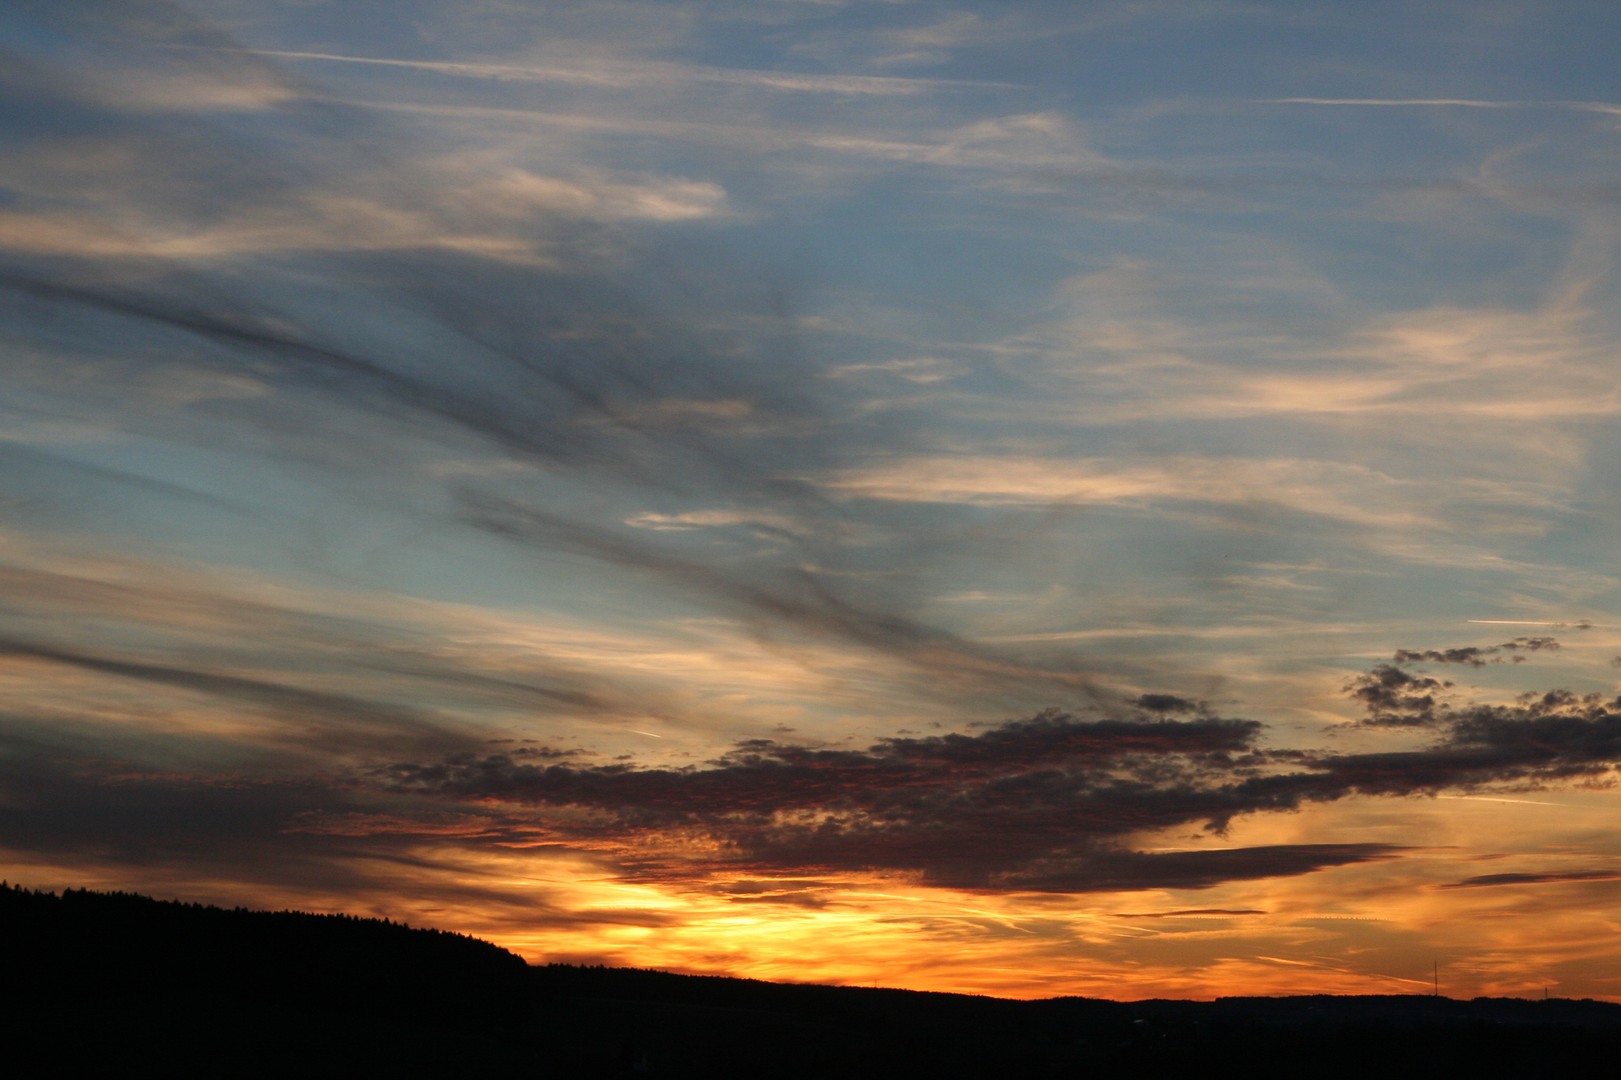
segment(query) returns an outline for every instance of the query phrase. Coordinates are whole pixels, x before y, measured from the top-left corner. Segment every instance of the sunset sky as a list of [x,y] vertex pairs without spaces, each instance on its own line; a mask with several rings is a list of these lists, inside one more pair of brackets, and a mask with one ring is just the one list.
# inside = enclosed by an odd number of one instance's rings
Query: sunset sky
[[955,4],[899,0],[196,0],[7,0],[0,27],[0,876],[32,888],[112,888],[211,903],[371,914],[480,935],[531,959],[1031,997],[1429,992],[1436,970],[1445,994],[1621,996],[1621,270],[1621,6],[1578,0],[1140,0]]

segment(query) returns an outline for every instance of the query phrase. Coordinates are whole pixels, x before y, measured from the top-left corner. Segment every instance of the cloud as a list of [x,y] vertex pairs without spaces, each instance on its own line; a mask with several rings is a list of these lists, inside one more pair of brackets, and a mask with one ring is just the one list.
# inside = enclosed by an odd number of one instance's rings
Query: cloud
[[1113,852],[1074,861],[1074,865],[1040,869],[1030,874],[1013,873],[1001,881],[1007,888],[1057,892],[1130,891],[1145,889],[1205,889],[1224,882],[1299,875],[1334,867],[1394,859],[1409,850],[1407,846],[1378,843],[1273,845],[1167,853]]
[[1432,677],[1412,674],[1396,665],[1381,665],[1351,681],[1346,688],[1352,698],[1361,702],[1369,712],[1368,723],[1388,725],[1420,725],[1432,723],[1437,719],[1436,710],[1448,707],[1437,699],[1437,694],[1451,688],[1453,684]]
[[1503,873],[1478,876],[1437,886],[1437,888],[1446,890],[1479,888],[1531,884],[1552,884],[1621,881],[1621,871],[1607,870],[1579,870],[1574,871],[1527,873]]
[[1488,646],[1471,646],[1441,649],[1414,650],[1398,649],[1393,658],[1395,664],[1431,662],[1481,667],[1491,663],[1503,663],[1502,654],[1507,654],[1509,662],[1524,662],[1524,653],[1545,650],[1557,650],[1560,646],[1556,638],[1549,637],[1521,637],[1501,644]]
[[668,178],[655,178],[632,182],[606,175],[566,178],[516,170],[488,182],[487,190],[471,192],[472,198],[488,206],[495,201],[500,212],[512,215],[539,213],[603,220],[688,221],[716,216],[726,212],[726,191],[713,182]]
[[814,482],[835,494],[849,498],[903,502],[930,502],[982,506],[1026,506],[1149,505],[1171,501],[1223,504],[1274,504],[1290,510],[1371,527],[1413,528],[1429,520],[1416,499],[1402,500],[1399,495],[1410,484],[1366,467],[1332,462],[1169,455],[1139,462],[1119,457],[1036,458],[1001,455],[960,454],[948,456],[912,457],[856,467],[814,478]]
[[1200,708],[1199,704],[1170,694],[1149,694],[1139,695],[1132,704],[1150,713],[1163,714],[1194,711]]
[[940,13],[933,9],[896,4],[879,23],[858,33],[821,31],[812,24],[795,39],[794,54],[817,57],[850,56],[878,68],[943,65],[967,55],[982,54],[1001,48],[1022,56],[1040,42],[1083,35],[1102,35],[1141,22],[1202,21],[1216,16],[1245,17],[1253,13],[1244,5],[1196,0],[1166,3],[1155,0],[1128,4],[1079,7],[1038,5],[988,12],[962,10]]
[[750,670],[760,659],[699,640],[685,647],[555,620],[514,618],[459,605],[303,592],[245,575],[132,559],[94,563],[59,558],[60,570],[0,561],[8,628],[0,655],[11,693],[35,710],[70,695],[81,712],[61,706],[61,722],[87,722],[113,743],[147,728],[217,740],[226,758],[231,739],[263,752],[330,764],[405,741],[449,748],[481,743],[488,726],[565,741],[588,729],[600,737],[632,726],[675,724],[691,734],[731,720],[699,705],[720,687],[755,700],[793,686],[793,670]]
[[[205,506],[239,517],[253,516],[253,506],[246,501],[205,492],[195,487],[142,475],[131,471],[83,462],[66,453],[25,445],[23,441],[31,434],[24,430],[12,432],[13,442],[0,434],[0,472],[14,496],[43,489],[61,491],[65,485],[79,491],[115,492],[124,493],[135,491],[160,502],[178,501],[184,504]],[[165,389],[172,398],[190,398],[217,393],[230,394],[231,387],[175,384]],[[0,579],[5,576],[7,568],[0,564]]]
[[1056,169],[1075,174],[1121,171],[1118,165],[1091,147],[1073,122],[1057,113],[1045,112],[984,119],[935,133],[928,141],[904,140],[874,135],[835,134],[806,136],[809,145],[846,154],[946,168],[985,170],[1008,173]]
[[1433,704],[1413,704],[1433,687],[1388,679],[1388,664],[1347,688],[1352,697],[1383,713],[1423,714],[1438,738],[1421,749],[1350,754],[1265,748],[1259,723],[1208,716],[1176,721],[1155,718],[1152,706],[1171,695],[1144,695],[1133,718],[1084,719],[1054,710],[971,734],[887,738],[862,750],[809,747],[752,739],[702,767],[646,768],[624,763],[523,762],[505,754],[463,755],[432,764],[397,762],[371,774],[383,790],[466,803],[533,809],[538,822],[557,822],[559,812],[591,815],[575,836],[608,852],[642,852],[630,875],[674,880],[692,874],[818,875],[872,871],[914,875],[936,886],[1016,892],[1078,892],[1209,887],[1221,882],[1290,875],[1400,857],[1405,849],[1385,843],[1284,844],[1168,850],[1139,848],[1143,837],[1194,824],[1219,834],[1239,815],[1284,812],[1357,796],[1393,797],[1551,785],[1601,779],[1621,760],[1621,701],[1552,690],[1508,706],[1470,704],[1442,712]]
[[805,531],[802,524],[782,515],[741,510],[716,510],[689,511],[673,514],[648,512],[640,513],[626,519],[626,524],[636,528],[654,531],[688,531],[697,529],[742,527],[769,534],[799,535]]
[[709,832],[739,855],[713,857],[714,870],[769,870],[774,874],[878,869],[920,872],[937,884],[1046,891],[1088,887],[1111,888],[1155,876],[1192,882],[1215,880],[1226,866],[1236,876],[1264,876],[1266,866],[1325,865],[1363,856],[1336,851],[1266,851],[1211,856],[1138,856],[1110,849],[1108,841],[1134,831],[1187,820],[1197,790],[1157,790],[1147,774],[1194,775],[1205,761],[1247,750],[1258,724],[1212,718],[1177,723],[1150,719],[1084,722],[1056,712],[977,734],[888,739],[863,751],[811,749],[762,740],[745,741],[708,767],[682,770],[524,763],[502,754],[457,758],[430,765],[400,763],[378,771],[375,778],[389,790],[476,801],[573,808],[598,815],[586,833],[660,845],[657,837]]
[[[109,130],[49,141],[19,137],[19,150],[0,166],[0,178],[29,198],[0,214],[0,249],[31,256],[131,262],[160,260],[173,266],[255,257],[284,259],[313,254],[442,252],[523,265],[577,268],[582,246],[610,249],[617,226],[646,227],[726,217],[733,213],[724,187],[712,180],[579,166],[543,171],[510,149],[412,154],[377,126],[351,122],[346,133],[296,129],[295,146],[275,156],[245,145],[232,125],[203,120],[176,131],[108,109],[93,109]],[[221,184],[210,190],[195,179],[199,169],[219,173]],[[259,173],[244,167],[250,158],[261,161]],[[579,234],[594,230],[597,234],[583,245]],[[233,198],[227,179],[239,185]]]
[[224,781],[209,775],[143,768],[144,763],[96,754],[93,747],[42,724],[37,732],[11,718],[1,739],[0,771],[8,797],[0,807],[0,845],[11,852],[48,853],[58,857],[97,856],[133,864],[182,861],[198,857],[232,863],[241,870],[260,860],[266,877],[297,877],[313,863],[324,863],[338,853],[289,841],[280,830],[291,816],[320,806],[334,796],[330,786],[307,777],[297,781],[257,777]]
[[765,627],[871,650],[907,665],[914,673],[934,680],[935,692],[958,693],[988,688],[1042,685],[1069,695],[1095,693],[1092,676],[1082,669],[1041,667],[908,616],[894,608],[851,600],[839,589],[837,579],[801,562],[775,562],[762,568],[696,559],[643,541],[640,536],[571,520],[534,506],[472,490],[457,491],[464,522],[535,551],[573,550],[615,567],[632,570]]
[[[728,214],[726,191],[713,181],[591,168],[548,173],[494,151],[433,153],[363,117],[300,108],[280,117],[277,140],[256,140],[239,126],[201,116],[173,124],[78,94],[64,83],[51,105],[56,115],[82,119],[85,132],[47,139],[10,114],[19,142],[2,169],[17,196],[0,216],[3,285],[22,337],[37,336],[43,309],[95,311],[79,342],[133,328],[147,341],[172,333],[193,367],[221,378],[254,379],[278,407],[287,393],[322,393],[345,406],[421,415],[496,440],[506,452],[551,458],[568,438],[603,446],[678,395],[705,406],[699,383],[726,384],[725,399],[770,414],[749,390],[769,382],[740,361],[731,364],[735,379],[687,364],[683,378],[650,379],[684,350],[736,353],[693,338],[702,317],[677,320],[626,302],[626,284],[602,273],[625,240],[618,227],[682,222]],[[453,373],[401,356],[390,315],[423,345],[479,362]],[[460,375],[492,364],[505,370],[472,393]],[[374,313],[363,329],[338,314],[357,307]],[[184,66],[198,53],[168,50],[164,62]],[[577,422],[587,415],[607,424],[592,429]]]
[[[14,27],[0,53],[7,61],[0,73],[0,81],[30,94],[70,92],[111,108],[154,115],[254,113],[282,107],[302,97],[304,89],[275,65],[247,56],[232,59],[218,54],[233,44],[228,37],[175,4],[154,0],[136,0],[112,8],[83,0],[66,0],[59,4],[16,4],[6,13]],[[72,61],[73,78],[62,78],[62,58]],[[191,51],[184,59],[177,53],[163,51],[184,47]]]
[[[1166,722],[1150,710],[1091,720],[1055,711],[973,732],[882,739],[859,750],[748,740],[703,766],[672,768],[599,761],[547,746],[465,748],[425,763],[402,761],[314,776],[223,779],[97,756],[102,745],[51,725],[9,726],[1,771],[12,800],[0,812],[0,843],[26,861],[41,852],[157,882],[181,866],[293,896],[334,888],[352,896],[404,890],[428,903],[479,912],[480,925],[503,936],[652,926],[680,930],[688,916],[664,903],[643,911],[624,906],[625,890],[652,886],[726,905],[810,914],[843,909],[876,879],[1022,898],[1159,889],[1197,889],[1402,860],[1415,849],[1382,841],[1223,845],[1212,839],[1189,845],[1186,826],[1365,794],[1389,797],[1485,786],[1579,780],[1621,758],[1621,704],[1550,691],[1511,707],[1470,706],[1432,747],[1395,753],[1341,755],[1318,750],[1268,750],[1257,722],[1208,717]],[[504,886],[503,853],[522,855],[530,878],[537,860],[581,860],[620,893],[589,894],[551,885],[515,897]],[[1486,875],[1440,888],[1615,880],[1614,873],[1582,871]],[[1114,916],[1150,919],[1239,919],[1265,909],[1220,905]]]
[[1621,104],[1598,101],[1527,100],[1454,98],[1348,98],[1289,97],[1260,100],[1261,104],[1289,104],[1342,107],[1441,108],[1461,108],[1519,110],[1558,110],[1621,115]]
[[376,914],[423,925],[445,925],[511,941],[533,934],[600,933],[604,927],[669,927],[679,922],[672,913],[626,904],[622,895],[605,894],[566,880],[579,860],[565,849],[535,845],[524,849],[525,873],[547,864],[560,874],[556,884],[533,883],[516,895],[510,888],[510,874],[492,870],[490,858],[464,858],[467,847],[533,839],[533,829],[515,827],[496,814],[378,805],[343,777],[328,773],[237,775],[176,771],[174,762],[187,756],[183,748],[168,746],[167,769],[132,760],[128,747],[114,748],[52,724],[28,725],[11,716],[0,740],[0,844],[9,865],[43,883],[128,889],[222,904],[240,904],[246,896],[267,907]]
[[707,84],[779,92],[852,96],[913,96],[955,87],[990,85],[975,81],[831,73],[754,70],[671,63],[645,59],[615,62],[603,60],[587,65],[554,65],[422,60],[291,51],[234,49],[230,51],[267,59],[296,60],[402,68],[471,79],[527,83],[560,83],[612,89],[644,91]]
[[1556,638],[1544,637],[1521,637],[1497,645],[1456,647],[1443,649],[1398,649],[1390,664],[1382,664],[1352,680],[1346,687],[1347,693],[1367,710],[1366,724],[1391,726],[1420,726],[1434,724],[1443,718],[1452,707],[1444,695],[1455,686],[1452,682],[1408,671],[1403,665],[1429,662],[1478,668],[1505,662],[1524,663],[1527,653],[1558,650],[1561,646]]
[[1267,914],[1265,910],[1255,909],[1189,909],[1161,912],[1137,913],[1116,913],[1114,917],[1134,919],[1186,918],[1224,918]]
[[[1535,424],[1607,416],[1621,405],[1605,367],[1613,328],[1604,308],[1589,301],[1607,274],[1604,250],[1609,242],[1609,226],[1594,224],[1585,243],[1565,253],[1559,280],[1519,305],[1411,301],[1400,309],[1352,310],[1331,279],[1295,261],[1299,253],[1265,238],[1217,243],[1202,256],[1221,265],[1219,276],[1202,270],[1202,261],[1125,260],[1061,283],[1054,296],[1055,315],[996,342],[996,353],[1019,374],[1024,417],[1052,412],[1113,429],[1141,423],[1218,424],[1249,420],[1328,439],[1348,429],[1380,431],[1398,446],[1435,443],[1444,424],[1447,445],[1475,448],[1469,478],[1503,484],[1505,496],[1542,505],[1559,490],[1526,466],[1558,449]],[[1296,312],[1287,326],[1260,314],[1278,304]],[[1507,440],[1523,452],[1523,460],[1485,452]]]
[[[415,312],[406,314],[432,266],[396,264],[385,269],[395,280],[367,285],[372,301],[421,326],[425,336],[482,358],[483,378],[472,381],[452,379],[449,372],[393,352],[386,338],[355,347],[347,329],[300,320],[232,289],[219,296],[160,277],[137,287],[68,283],[55,273],[0,269],[0,289],[35,303],[96,313],[114,326],[131,324],[218,347],[193,357],[226,376],[252,376],[277,396],[267,407],[284,407],[289,397],[315,397],[387,420],[431,423],[432,429],[385,433],[395,442],[421,442],[426,435],[470,437],[506,454],[538,461],[565,461],[597,468],[670,471],[670,451],[684,450],[690,461],[708,463],[757,488],[766,481],[757,463],[723,450],[710,432],[723,432],[740,411],[770,414],[816,407],[810,394],[792,404],[767,381],[738,362],[731,377],[725,363],[670,369],[671,352],[683,346],[680,330],[650,317],[645,327],[601,309],[614,301],[606,283],[596,295],[578,280],[556,281],[543,309],[531,301],[526,318],[499,316],[502,292],[517,300],[518,283],[476,273],[465,276],[469,292],[487,283],[480,317],[473,297],[441,282],[422,294]],[[649,337],[658,329],[669,335],[657,343]],[[660,458],[647,457],[656,438]]]
[[0,639],[0,658],[19,658],[69,666],[104,675],[162,685],[273,709],[304,729],[299,735],[307,738],[312,731],[319,732],[330,749],[341,733],[348,738],[365,735],[390,740],[433,735],[440,726],[419,709],[378,702],[351,695],[311,689],[243,675],[201,670],[191,667],[121,659],[73,649],[51,647],[13,639]]

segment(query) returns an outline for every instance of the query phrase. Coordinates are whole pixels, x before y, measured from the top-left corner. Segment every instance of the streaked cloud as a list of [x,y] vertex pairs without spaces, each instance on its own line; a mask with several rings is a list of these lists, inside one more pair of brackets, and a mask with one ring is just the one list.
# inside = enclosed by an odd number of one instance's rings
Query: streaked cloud
[[1523,885],[1621,881],[1621,870],[1573,870],[1564,872],[1508,873],[1481,875],[1441,886],[1441,888],[1452,889]]
[[1367,525],[1410,527],[1427,523],[1419,515],[1379,510],[1392,501],[1386,493],[1403,485],[1393,477],[1337,463],[1172,457],[1137,463],[1119,458],[1042,459],[962,456],[909,459],[837,474],[822,481],[827,488],[849,497],[911,502],[960,503],[974,505],[1132,505],[1172,500],[1222,503],[1273,502],[1286,508]]

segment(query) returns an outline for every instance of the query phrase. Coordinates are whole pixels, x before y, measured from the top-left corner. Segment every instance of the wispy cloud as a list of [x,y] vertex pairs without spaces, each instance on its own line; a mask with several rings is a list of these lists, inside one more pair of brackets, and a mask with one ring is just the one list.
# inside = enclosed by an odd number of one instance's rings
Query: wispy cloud
[[1368,469],[1326,462],[1169,456],[1140,462],[1119,458],[1038,459],[987,455],[959,455],[908,459],[849,470],[818,480],[828,489],[851,498],[998,506],[1143,505],[1167,501],[1225,503],[1273,503],[1294,510],[1371,526],[1415,527],[1428,519],[1416,509],[1393,509],[1406,501],[1389,493],[1404,486],[1400,481]]
[[1358,98],[1287,97],[1261,100],[1262,104],[1290,104],[1320,106],[1416,108],[1424,107],[1498,109],[1546,109],[1621,115],[1621,104],[1598,101],[1584,101],[1447,98]]
[[773,91],[858,96],[912,96],[954,87],[995,85],[976,81],[832,73],[753,70],[651,61],[601,62],[586,67],[426,60],[356,56],[325,53],[243,49],[230,51],[274,59],[369,65],[424,71],[467,78],[522,82],[579,84],[587,86],[639,90],[702,83]]

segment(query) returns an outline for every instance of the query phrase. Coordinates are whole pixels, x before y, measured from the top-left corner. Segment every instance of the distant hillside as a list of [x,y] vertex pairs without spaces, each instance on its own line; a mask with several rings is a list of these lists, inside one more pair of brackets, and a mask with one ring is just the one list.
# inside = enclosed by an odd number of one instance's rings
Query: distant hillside
[[21,997],[0,1016],[12,1060],[43,1054],[28,1075],[314,1076],[318,1075],[616,1077],[1113,1077],[1241,1070],[1247,1076],[1417,1075],[1440,1069],[1492,1076],[1576,1069],[1621,1051],[1621,1006],[1589,1001],[1455,1000],[1423,996],[1234,998],[1205,1002],[1062,999],[1022,1002],[953,994],[761,982],[624,969],[555,965],[533,968],[497,946],[459,935],[346,916],[252,912],[77,890],[55,895],[0,885],[0,936],[6,985]]
[[1621,1005],[1593,1001],[1494,999],[1458,1000],[1427,996],[1227,998],[1209,1002],[1154,1000],[1127,1002],[1073,998],[1024,1001],[889,989],[770,983],[620,969],[555,967],[536,969],[536,979],[578,1036],[590,1031],[603,1042],[632,1030],[652,1061],[681,1076],[1044,1077],[1175,1077],[1236,1072],[1248,1078],[1470,1075],[1474,1077],[1541,1075],[1581,1068],[1621,1052]]

